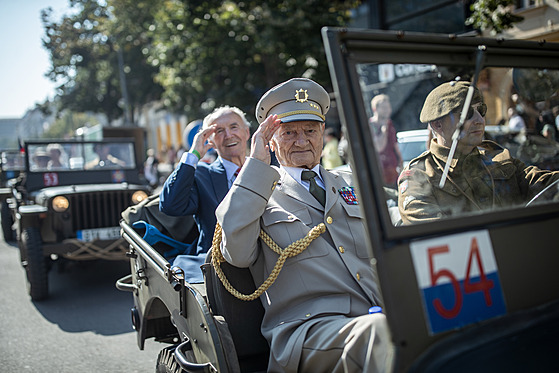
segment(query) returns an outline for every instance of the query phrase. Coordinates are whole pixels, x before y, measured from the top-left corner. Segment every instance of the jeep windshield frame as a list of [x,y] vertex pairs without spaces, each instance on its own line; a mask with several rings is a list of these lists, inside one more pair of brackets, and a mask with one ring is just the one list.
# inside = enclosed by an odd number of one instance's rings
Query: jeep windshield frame
[[[475,68],[476,56],[481,45],[486,47],[483,69],[492,68],[522,68],[559,70],[558,44],[511,40],[499,40],[485,38],[387,31],[334,29],[324,28],[323,33],[327,56],[331,70],[333,85],[336,92],[341,121],[346,124],[344,130],[351,144],[352,155],[350,162],[360,189],[373,192],[360,195],[364,205],[379,207],[364,210],[369,225],[382,225],[384,237],[392,241],[427,235],[460,227],[485,227],[492,224],[503,224],[510,220],[536,218],[543,215],[559,212],[559,204],[553,203],[531,207],[517,206],[506,210],[507,214],[498,211],[476,214],[474,219],[469,215],[447,218],[436,222],[402,226],[395,226],[385,202],[385,193],[382,183],[378,182],[382,177],[379,157],[368,126],[362,125],[370,120],[371,110],[367,104],[370,100],[366,95],[362,70],[370,65],[391,65],[414,66],[418,68],[439,67],[431,74],[439,74],[442,68],[459,71],[471,77]],[[419,122],[420,105],[414,112],[418,126],[409,129],[426,129]],[[388,86],[381,82],[378,86]],[[377,89],[382,94],[383,88]]]
[[136,163],[134,141],[127,139],[110,139],[101,141],[61,140],[31,140],[25,142],[25,161],[26,187],[29,192],[47,187],[71,185],[120,183],[142,184],[139,174],[139,167]]
[[6,171],[21,171],[25,169],[24,161],[25,159],[24,153],[16,149],[11,150],[4,150],[0,152],[1,161],[1,171],[5,172]]
[[[488,81],[486,71],[495,72],[488,83],[497,84],[498,73],[504,73],[512,79],[516,69],[530,69],[537,72],[559,72],[559,44],[391,31],[339,29],[324,27],[322,34],[343,132],[350,145],[350,162],[368,237],[367,244],[374,258],[371,265],[376,266],[384,302],[384,308],[396,349],[395,372],[478,371],[485,372],[521,369],[522,364],[544,370],[557,365],[556,359],[551,352],[545,356],[540,353],[557,347],[557,343],[544,335],[559,332],[559,273],[556,269],[559,253],[554,247],[559,238],[559,204],[555,201],[475,214],[464,214],[431,222],[406,225],[395,224],[387,199],[381,165],[369,124],[371,114],[370,101],[373,94],[388,92],[414,110],[409,117],[418,125],[406,129],[419,129],[419,114],[422,103],[429,91],[440,83],[454,79],[447,72],[458,71],[464,80],[472,80],[479,48],[484,45],[485,53],[478,86],[483,90]],[[415,101],[405,95],[401,97],[388,90],[391,80],[389,72],[383,82],[372,80],[374,70],[381,76],[380,65],[407,68],[412,72],[430,73],[431,84],[417,95],[422,98]],[[524,362],[514,358],[516,351],[523,351]],[[546,97],[557,94],[557,86],[553,84]],[[498,118],[491,106],[486,117]],[[491,131],[496,123],[486,123],[486,133]],[[470,275],[478,280],[473,291]],[[474,298],[482,291],[485,297]],[[436,322],[447,323],[441,327]]]

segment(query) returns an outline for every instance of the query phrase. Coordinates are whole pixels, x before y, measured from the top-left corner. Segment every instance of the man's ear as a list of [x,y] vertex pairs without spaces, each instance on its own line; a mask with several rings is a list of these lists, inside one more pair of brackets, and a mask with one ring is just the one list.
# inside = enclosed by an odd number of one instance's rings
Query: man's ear
[[434,131],[439,132],[441,130],[442,126],[442,120],[441,122],[440,118],[429,123],[430,126]]

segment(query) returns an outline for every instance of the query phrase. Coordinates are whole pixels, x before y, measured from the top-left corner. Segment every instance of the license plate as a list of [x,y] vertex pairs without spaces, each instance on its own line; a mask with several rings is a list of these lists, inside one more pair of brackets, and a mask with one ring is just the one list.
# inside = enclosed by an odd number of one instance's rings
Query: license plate
[[87,242],[98,240],[112,240],[120,238],[120,227],[108,227],[106,228],[89,229],[81,230],[77,230],[77,238],[82,241]]

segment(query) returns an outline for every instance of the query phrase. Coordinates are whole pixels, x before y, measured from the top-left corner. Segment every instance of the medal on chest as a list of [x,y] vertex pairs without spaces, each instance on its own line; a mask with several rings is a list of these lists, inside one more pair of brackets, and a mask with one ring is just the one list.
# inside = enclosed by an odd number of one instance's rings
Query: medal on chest
[[358,205],[359,203],[357,198],[353,187],[344,187],[338,190],[338,191],[343,199],[347,204],[354,205]]

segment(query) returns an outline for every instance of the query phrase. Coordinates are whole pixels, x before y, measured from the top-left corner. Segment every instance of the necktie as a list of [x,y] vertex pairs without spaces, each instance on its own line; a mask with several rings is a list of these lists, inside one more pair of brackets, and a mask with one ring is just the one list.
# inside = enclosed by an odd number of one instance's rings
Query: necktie
[[241,169],[241,167],[238,167],[236,171],[234,173],[234,178],[235,180],[238,175]]
[[325,190],[318,185],[315,179],[317,175],[314,171],[302,171],[301,178],[302,180],[309,181],[310,185],[309,190],[312,195],[320,202],[322,206],[325,206],[326,194]]

